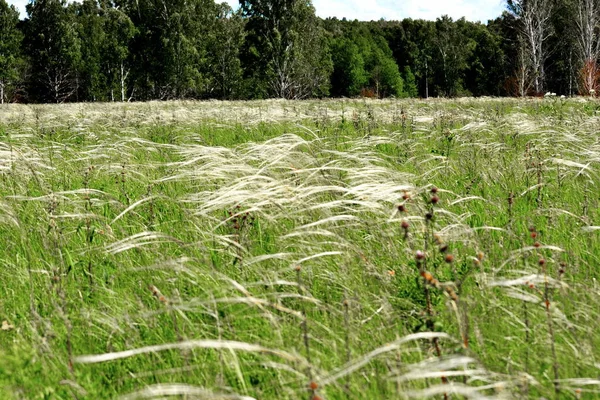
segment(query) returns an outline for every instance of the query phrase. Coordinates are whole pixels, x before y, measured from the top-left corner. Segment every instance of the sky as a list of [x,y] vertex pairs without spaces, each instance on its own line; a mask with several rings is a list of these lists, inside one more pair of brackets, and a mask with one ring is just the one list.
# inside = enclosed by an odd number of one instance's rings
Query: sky
[[[446,14],[455,19],[465,16],[467,20],[487,22],[487,20],[499,16],[504,8],[504,0],[313,0],[317,15],[324,18],[331,17],[364,20],[378,20],[382,18],[388,20],[400,20],[406,18],[434,20],[442,15]],[[26,16],[25,7],[29,0],[8,0],[8,4],[13,4],[20,10],[22,19]],[[238,0],[227,0],[227,2],[235,8],[239,4]]]

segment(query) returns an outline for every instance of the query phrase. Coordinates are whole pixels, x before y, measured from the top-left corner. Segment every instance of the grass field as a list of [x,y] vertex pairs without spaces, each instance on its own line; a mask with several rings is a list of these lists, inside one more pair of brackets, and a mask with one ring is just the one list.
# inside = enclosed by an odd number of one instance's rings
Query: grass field
[[419,101],[191,102],[0,107],[0,397],[4,399],[207,398],[223,399],[572,398],[600,397],[600,210],[600,102],[582,99],[468,99]]

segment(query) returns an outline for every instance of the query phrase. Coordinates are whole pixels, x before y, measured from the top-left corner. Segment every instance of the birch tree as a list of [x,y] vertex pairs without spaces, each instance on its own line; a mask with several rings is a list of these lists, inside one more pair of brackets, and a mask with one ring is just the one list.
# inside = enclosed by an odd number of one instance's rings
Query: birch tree
[[544,90],[544,66],[549,54],[547,47],[547,40],[553,34],[551,21],[553,6],[551,0],[508,0],[508,9],[516,18],[518,32],[524,46],[524,55],[527,59],[526,65],[530,70],[533,81],[533,87],[536,93],[542,93]]
[[126,100],[127,83],[130,69],[129,60],[129,44],[136,33],[136,29],[131,20],[122,10],[111,7],[104,9],[105,37],[102,50],[103,58],[102,64],[103,72],[107,79],[110,101],[116,101],[115,90],[119,93],[118,97],[122,102]]
[[599,38],[600,22],[600,0],[575,0],[575,24],[576,28],[575,33],[580,67],[581,89],[581,93],[586,95],[598,91],[599,87],[600,69],[598,65],[598,59],[600,56],[600,42]]
[[332,64],[320,21],[316,18],[314,8],[309,0],[240,0],[242,14],[249,19],[246,25],[247,38],[245,56],[247,74],[264,87],[265,95],[283,98],[302,98],[327,94]]

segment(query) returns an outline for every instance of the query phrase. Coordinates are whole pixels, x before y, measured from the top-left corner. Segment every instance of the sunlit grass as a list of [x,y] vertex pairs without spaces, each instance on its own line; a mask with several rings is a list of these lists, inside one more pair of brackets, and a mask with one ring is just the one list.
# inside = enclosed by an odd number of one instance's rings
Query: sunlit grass
[[0,110],[0,234],[2,239],[0,295],[0,395],[7,398],[277,398],[436,398],[593,397],[597,394],[599,293],[597,265],[599,260],[598,169],[600,146],[597,133],[600,103],[583,99],[480,100],[422,101],[180,102],[133,104],[5,105]]

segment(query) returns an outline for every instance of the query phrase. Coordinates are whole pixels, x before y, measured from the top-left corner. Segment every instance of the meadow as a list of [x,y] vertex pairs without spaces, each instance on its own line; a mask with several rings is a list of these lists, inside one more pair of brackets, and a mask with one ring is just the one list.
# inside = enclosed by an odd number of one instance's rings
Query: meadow
[[134,103],[45,105],[5,105],[0,108],[0,393],[2,399],[410,399],[597,398],[600,394],[600,269],[600,175],[600,102],[593,99],[556,99],[362,100]]

